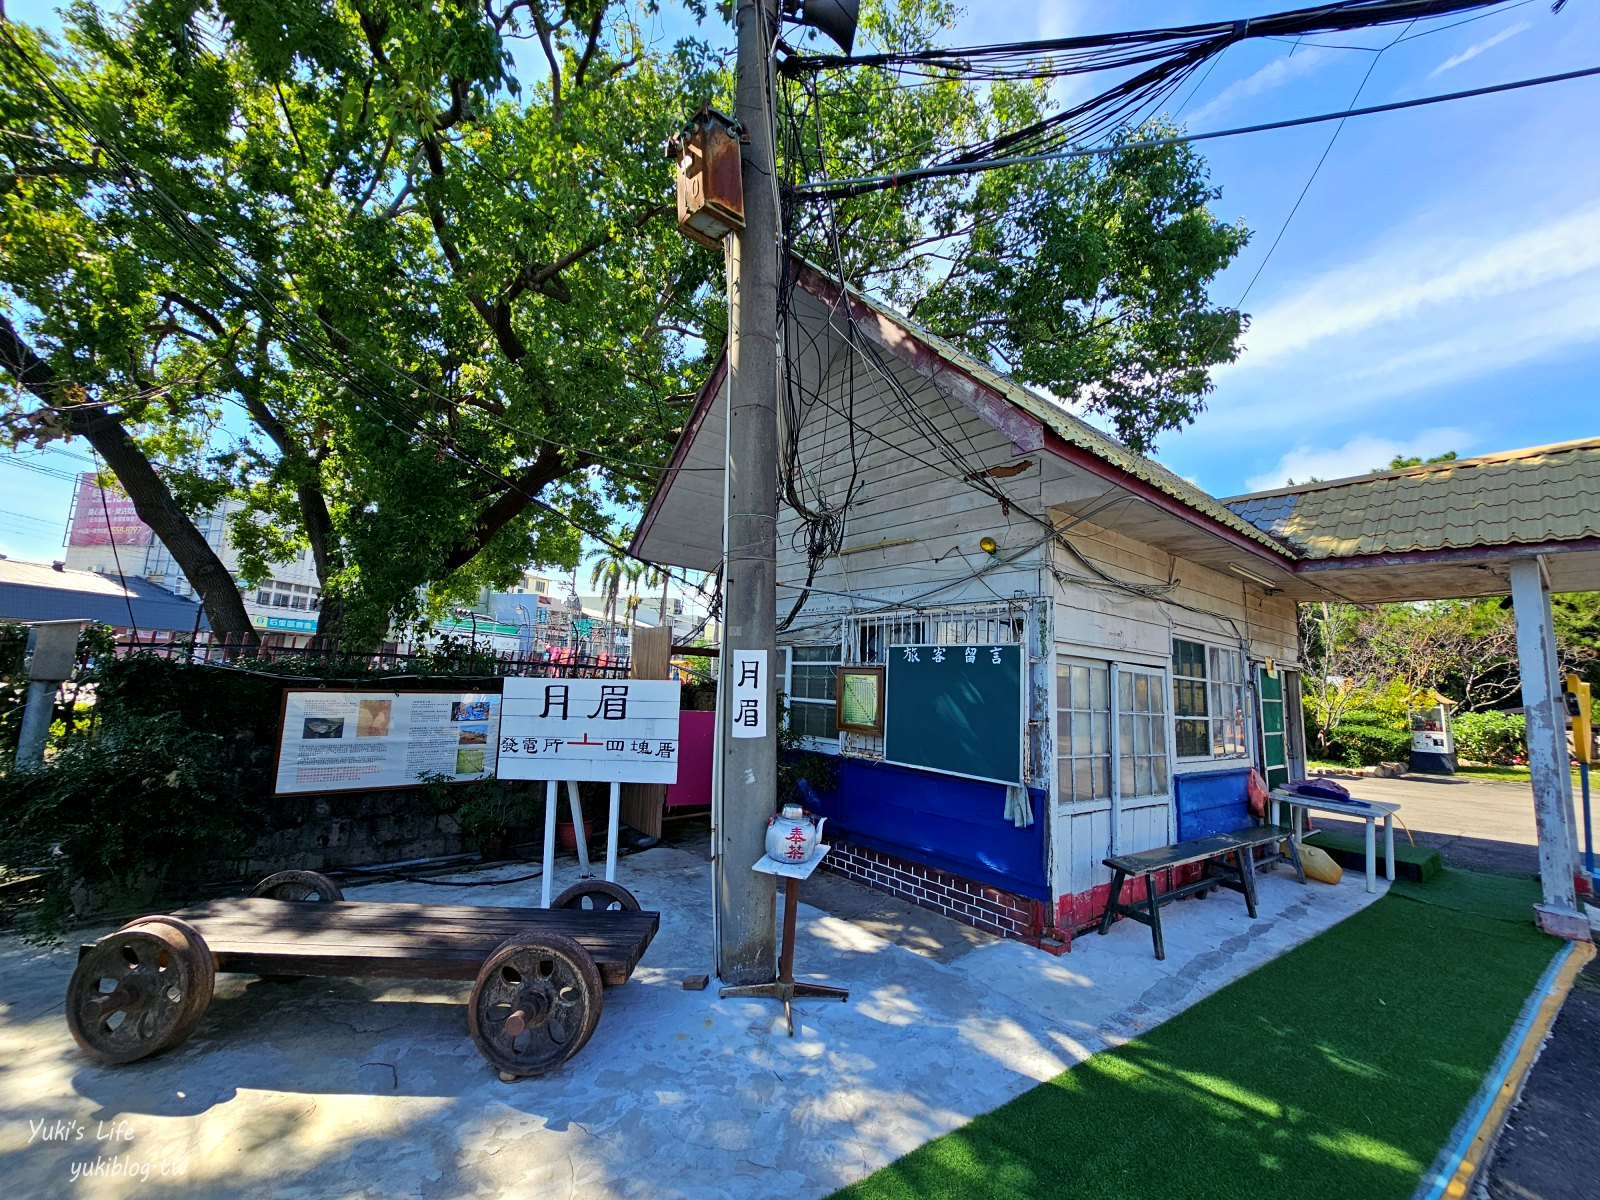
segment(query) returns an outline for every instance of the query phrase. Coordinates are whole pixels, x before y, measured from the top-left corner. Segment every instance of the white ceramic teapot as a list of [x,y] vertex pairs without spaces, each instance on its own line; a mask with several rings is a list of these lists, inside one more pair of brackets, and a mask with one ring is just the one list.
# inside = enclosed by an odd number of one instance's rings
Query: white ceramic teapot
[[765,841],[766,855],[780,862],[795,864],[805,863],[812,858],[821,838],[821,830],[826,818],[816,816],[797,804],[786,804],[781,813],[769,818]]

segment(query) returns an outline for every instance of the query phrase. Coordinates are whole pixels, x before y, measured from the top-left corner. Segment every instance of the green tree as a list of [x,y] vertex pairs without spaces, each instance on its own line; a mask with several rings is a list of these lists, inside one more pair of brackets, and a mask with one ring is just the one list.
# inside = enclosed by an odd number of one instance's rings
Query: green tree
[[[611,633],[610,641],[614,645],[616,632],[616,615],[625,587],[633,585],[643,573],[644,565],[630,558],[622,548],[632,538],[632,531],[624,527],[604,545],[601,553],[592,564],[589,577],[590,586],[599,588],[603,600],[605,620]],[[629,604],[628,610],[630,621],[637,604]]]
[[[1238,311],[1209,303],[1207,285],[1246,245],[1246,229],[1216,219],[1209,207],[1221,194],[1209,184],[1203,159],[1186,145],[1134,149],[1128,143],[1178,132],[1171,124],[1156,122],[1121,133],[1114,153],[928,181],[842,200],[802,226],[798,246],[809,258],[881,292],[933,332],[1018,377],[1105,416],[1125,443],[1148,452],[1162,433],[1194,422],[1211,387],[1209,368],[1235,359],[1245,319]],[[853,68],[788,85],[784,118],[789,169],[829,178],[872,176],[919,164],[1044,116],[1053,106],[1043,83],[1014,82],[975,87],[953,74],[919,78],[914,86],[888,70]],[[863,6],[860,39],[877,51],[927,48],[954,22],[958,9],[948,0],[887,0]]]
[[[688,389],[705,348],[676,331],[694,325],[716,263],[684,242],[670,222],[672,171],[659,149],[692,98],[717,91],[723,75],[702,45],[653,48],[622,6],[534,1],[501,7],[376,0],[136,0],[114,16],[85,3],[70,9],[65,48],[17,24],[0,25],[0,120],[18,136],[0,140],[0,279],[9,311],[0,321],[0,365],[18,385],[3,416],[13,441],[43,441],[69,433],[87,437],[195,585],[217,630],[249,632],[236,585],[192,526],[195,513],[230,494],[247,506],[231,532],[250,576],[309,545],[328,596],[319,627],[369,641],[416,608],[418,588],[445,583],[455,596],[507,581],[528,562],[575,564],[581,537],[558,509],[599,524],[601,502],[633,503],[647,481],[634,463],[659,459],[678,421],[670,397]],[[510,68],[506,37],[533,36],[547,58],[525,97]]]
[[[725,335],[720,257],[689,245],[673,228],[673,169],[659,151],[688,110],[730,94],[724,62],[702,41],[657,45],[632,7],[599,0],[528,0],[480,6],[449,0],[133,0],[111,14],[84,0],[69,9],[63,46],[13,22],[0,25],[0,195],[0,368],[14,384],[0,415],[13,443],[86,437],[196,587],[215,630],[250,635],[237,585],[194,526],[194,515],[230,496],[245,506],[230,532],[250,581],[309,547],[326,594],[318,631],[367,642],[424,607],[509,583],[529,563],[576,566],[583,526],[601,527],[607,505],[637,505],[681,424],[681,405]],[[795,211],[798,248],[911,309],[922,322],[1034,382],[1107,414],[1125,440],[1142,447],[1201,411],[1210,366],[1233,358],[1242,316],[1208,305],[1205,285],[1245,242],[1243,229],[1214,220],[1202,161],[1173,146],[985,175]],[[1050,106],[1042,86],[941,80],[910,89],[881,71],[846,71],[784,86],[785,172],[857,174],[915,161],[1032,119]],[[925,46],[954,16],[947,0],[886,0],[864,6],[863,44]],[[516,37],[542,57],[520,81],[507,48]],[[727,42],[727,25],[710,21],[706,38]]]
[[1418,456],[1409,457],[1398,455],[1394,456],[1387,467],[1375,468],[1374,472],[1398,470],[1411,467],[1453,462],[1458,460],[1458,452],[1450,451],[1438,455],[1425,458]]

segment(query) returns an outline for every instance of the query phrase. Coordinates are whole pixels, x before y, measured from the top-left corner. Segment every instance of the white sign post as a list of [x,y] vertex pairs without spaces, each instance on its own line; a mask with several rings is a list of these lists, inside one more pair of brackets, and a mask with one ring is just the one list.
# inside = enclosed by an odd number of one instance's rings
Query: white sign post
[[542,903],[549,907],[553,879],[558,782],[566,782],[582,870],[589,871],[577,781],[599,781],[611,784],[605,879],[615,880],[621,783],[675,783],[677,778],[681,689],[675,681],[640,680],[564,679],[511,677],[504,680],[496,773],[500,778],[547,781]]

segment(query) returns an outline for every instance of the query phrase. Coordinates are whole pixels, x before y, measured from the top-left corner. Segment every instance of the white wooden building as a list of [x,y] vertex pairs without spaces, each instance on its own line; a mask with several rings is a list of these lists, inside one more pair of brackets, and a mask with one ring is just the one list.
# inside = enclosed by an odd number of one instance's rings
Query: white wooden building
[[[1068,940],[1100,915],[1110,880],[1101,859],[1207,833],[1207,809],[1237,799],[1252,765],[1274,782],[1303,773],[1296,601],[1338,597],[1333,572],[1304,570],[1309,554],[1263,519],[1265,528],[1066,411],[798,262],[785,306],[784,340],[790,366],[783,420],[785,498],[778,535],[778,614],[791,719],[815,751],[839,756],[839,789],[822,799],[838,869],[997,933]],[[1025,646],[1021,777],[1027,789],[885,762],[881,735],[838,730],[837,668],[885,663],[893,646]],[[721,364],[708,381],[633,543],[640,558],[699,570],[715,570],[721,558],[727,374]],[[1416,599],[1419,573],[1400,566],[1385,587]]]

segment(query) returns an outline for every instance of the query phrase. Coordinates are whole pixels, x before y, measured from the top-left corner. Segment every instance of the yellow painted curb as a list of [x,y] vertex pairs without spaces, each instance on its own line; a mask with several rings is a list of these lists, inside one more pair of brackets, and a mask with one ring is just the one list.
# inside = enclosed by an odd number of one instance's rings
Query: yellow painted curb
[[1466,1149],[1461,1161],[1442,1194],[1450,1200],[1460,1200],[1467,1196],[1470,1183],[1503,1125],[1512,1104],[1519,1093],[1536,1057],[1580,971],[1595,957],[1596,949],[1592,942],[1571,942],[1571,949],[1527,1030],[1503,1081],[1479,1129]]

